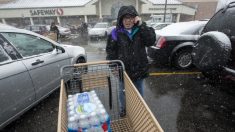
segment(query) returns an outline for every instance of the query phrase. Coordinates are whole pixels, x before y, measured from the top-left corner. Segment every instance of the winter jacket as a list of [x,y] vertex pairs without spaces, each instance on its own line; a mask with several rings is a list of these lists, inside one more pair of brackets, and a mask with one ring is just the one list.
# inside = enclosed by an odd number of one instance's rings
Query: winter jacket
[[133,6],[123,6],[120,10],[118,15],[116,28],[112,30],[111,34],[108,37],[106,49],[107,55],[106,59],[109,60],[122,60],[125,66],[125,70],[133,82],[139,79],[142,79],[148,76],[148,64],[147,55],[145,47],[147,46],[151,46],[155,43],[156,37],[155,33],[153,28],[149,27],[148,28],[144,22],[140,25],[134,25],[134,26],[131,33],[128,33],[124,28],[122,24],[122,20],[124,15],[129,14],[135,16],[139,15]]
[[50,31],[52,31],[58,34],[59,32],[59,30],[57,26],[50,26]]

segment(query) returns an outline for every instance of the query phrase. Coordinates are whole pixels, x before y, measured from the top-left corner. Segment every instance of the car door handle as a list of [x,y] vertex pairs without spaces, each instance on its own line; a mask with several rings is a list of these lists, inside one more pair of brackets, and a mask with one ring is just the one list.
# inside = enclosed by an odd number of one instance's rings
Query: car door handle
[[32,66],[37,65],[41,63],[44,63],[44,61],[39,59],[37,59],[35,63],[34,61],[32,64]]

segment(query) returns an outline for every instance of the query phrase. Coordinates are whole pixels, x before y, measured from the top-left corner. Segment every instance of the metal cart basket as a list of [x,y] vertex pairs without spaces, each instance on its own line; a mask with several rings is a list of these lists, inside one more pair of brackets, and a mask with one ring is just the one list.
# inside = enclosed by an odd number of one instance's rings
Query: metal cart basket
[[[72,94],[85,91],[94,90],[103,104],[109,115],[111,120],[111,128],[113,132],[163,132],[161,127],[149,108],[137,90],[128,76],[124,69],[124,66],[122,62],[117,60],[112,61],[105,61],[86,63],[77,64],[70,66],[66,66],[61,69],[61,83],[59,104],[58,123],[57,132],[68,132],[67,125],[67,107],[66,102],[69,94]],[[121,118],[119,115],[119,91],[120,83],[124,84],[125,91],[126,111],[126,116]]]

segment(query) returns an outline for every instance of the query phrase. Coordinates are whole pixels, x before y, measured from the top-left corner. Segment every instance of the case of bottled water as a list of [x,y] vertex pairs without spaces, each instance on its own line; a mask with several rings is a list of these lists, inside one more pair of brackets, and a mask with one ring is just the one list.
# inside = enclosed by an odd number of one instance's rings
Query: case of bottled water
[[111,132],[110,124],[110,120],[109,116],[100,100],[94,90],[89,92],[79,93],[72,95],[68,95],[67,105],[68,121],[68,132]]

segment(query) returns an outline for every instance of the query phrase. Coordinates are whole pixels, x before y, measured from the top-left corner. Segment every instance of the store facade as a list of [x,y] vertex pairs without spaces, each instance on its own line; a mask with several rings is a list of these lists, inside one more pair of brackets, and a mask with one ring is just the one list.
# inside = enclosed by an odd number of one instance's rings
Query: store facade
[[[90,22],[105,21],[109,21],[116,18],[119,10],[121,6],[126,5],[134,5],[142,18],[143,17],[144,21],[149,19],[151,15],[160,15],[164,14],[164,0],[103,0],[79,0],[81,1],[75,0],[64,0],[64,3],[59,0],[53,0],[49,1],[45,0],[35,0],[31,3],[27,0],[16,0],[13,2],[8,3],[0,6],[0,22],[19,27],[23,27],[27,25],[42,24],[50,24],[53,20],[61,25],[71,24],[69,25],[78,25],[82,22]],[[176,0],[169,0],[167,7],[166,14],[171,14],[173,22],[181,21],[180,16],[183,15],[194,15],[195,9],[184,5],[180,2]]]

